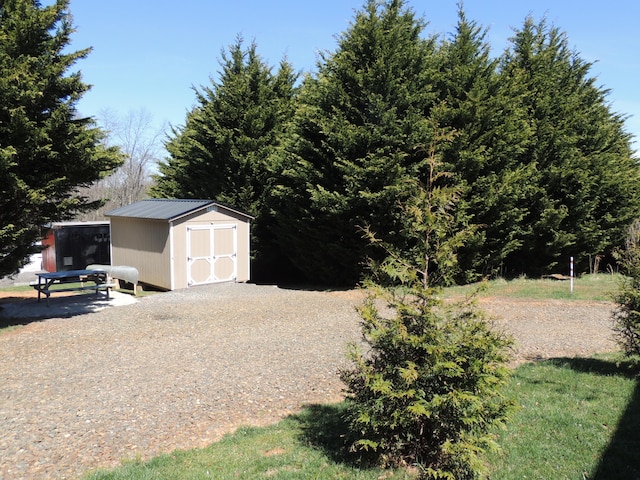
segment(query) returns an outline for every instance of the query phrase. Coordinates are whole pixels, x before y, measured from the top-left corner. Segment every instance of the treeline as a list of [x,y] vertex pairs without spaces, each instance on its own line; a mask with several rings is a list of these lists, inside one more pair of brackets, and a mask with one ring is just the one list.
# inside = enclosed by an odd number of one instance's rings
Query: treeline
[[[334,285],[353,285],[363,277],[368,260],[383,256],[367,238],[365,229],[409,255],[417,248],[409,235],[405,208],[432,179],[457,191],[455,222],[467,233],[462,250],[457,253],[458,281],[469,281],[484,275],[511,275],[565,272],[570,257],[574,256],[578,271],[588,271],[595,256],[605,256],[623,242],[628,225],[640,215],[640,171],[622,115],[611,110],[606,91],[590,73],[592,65],[569,47],[566,34],[551,24],[528,17],[500,56],[492,55],[485,28],[468,19],[461,7],[455,32],[447,37],[425,35],[426,22],[401,0],[368,0],[339,38],[336,50],[320,55],[315,73],[301,77],[285,59],[276,70],[260,58],[255,42],[246,46],[240,37],[222,55],[219,79],[196,90],[197,104],[187,115],[185,125],[173,129],[167,147],[170,156],[159,167],[153,196],[180,198],[211,198],[234,205],[255,216],[253,235],[255,280],[278,280],[278,276]],[[431,171],[434,164],[443,166],[439,172]]]

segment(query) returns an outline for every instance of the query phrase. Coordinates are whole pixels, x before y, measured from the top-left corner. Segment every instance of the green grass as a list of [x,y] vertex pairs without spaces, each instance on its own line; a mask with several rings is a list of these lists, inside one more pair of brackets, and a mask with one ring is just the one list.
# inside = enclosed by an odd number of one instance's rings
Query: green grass
[[640,385],[638,381],[638,363],[609,355],[585,359],[556,359],[534,364],[523,365],[516,370],[510,384],[508,393],[516,399],[519,407],[499,440],[504,453],[487,458],[492,470],[491,480],[554,479],[640,479]]
[[391,478],[400,480],[416,478],[414,474],[401,470],[384,470],[359,464],[356,458],[349,456],[344,447],[344,426],[341,413],[343,406],[339,405],[315,405],[272,426],[260,428],[242,428],[206,448],[175,452],[157,457],[147,462],[138,461],[128,462],[113,471],[100,471],[92,473],[84,478],[93,480],[174,479],[297,479],[334,479],[373,480]]
[[[491,296],[496,297],[516,299],[547,300],[611,301],[611,294],[617,289],[620,275],[616,274],[596,274],[594,275],[585,275],[575,279],[572,293],[569,280],[535,279],[519,278],[511,280],[498,279],[484,282],[478,298]],[[482,284],[473,284],[445,289],[445,296],[452,297],[468,295]]]
[[17,286],[11,286],[0,288],[0,291],[5,292],[19,292],[32,291],[34,290],[32,286],[28,285],[21,285]]
[[[493,480],[554,479],[578,479],[624,480],[640,478],[640,400],[640,387],[637,380],[639,363],[611,355],[582,359],[558,359],[521,366],[515,371],[506,393],[516,400],[518,407],[504,431],[499,433],[502,452],[488,455],[486,459]],[[300,414],[291,416],[275,425],[263,428],[243,428],[204,449],[176,452],[145,461],[128,462],[116,470],[95,472],[85,477],[86,480],[187,479],[215,478],[220,479],[415,479],[415,472],[404,470],[391,471],[363,466],[346,452],[344,436],[346,429],[341,417],[342,404],[310,406]]]

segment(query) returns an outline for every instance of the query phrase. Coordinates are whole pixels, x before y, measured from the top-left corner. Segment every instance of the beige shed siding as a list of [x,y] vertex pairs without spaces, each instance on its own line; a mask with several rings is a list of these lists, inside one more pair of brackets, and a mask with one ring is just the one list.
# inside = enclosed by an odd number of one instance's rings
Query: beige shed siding
[[153,221],[122,217],[111,217],[112,233],[111,237],[112,247],[111,257],[113,265],[126,265],[136,267],[140,273],[140,281],[165,289],[172,289],[171,280],[170,264],[169,223],[162,221]]

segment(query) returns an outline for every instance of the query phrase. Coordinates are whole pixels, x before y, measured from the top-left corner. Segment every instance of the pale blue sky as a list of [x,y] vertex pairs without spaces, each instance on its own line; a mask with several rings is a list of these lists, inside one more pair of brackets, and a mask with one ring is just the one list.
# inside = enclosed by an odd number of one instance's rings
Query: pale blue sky
[[[156,125],[167,123],[175,126],[184,124],[186,112],[194,106],[193,86],[207,85],[219,69],[220,52],[241,34],[247,42],[255,40],[259,53],[268,64],[276,66],[285,54],[296,70],[314,70],[318,51],[335,50],[337,35],[346,30],[365,0],[330,0],[307,2],[300,0],[184,0],[180,2],[161,0],[70,0],[70,7],[77,31],[72,38],[72,49],[93,47],[93,53],[76,65],[92,88],[77,105],[81,115],[98,116],[103,109],[110,109],[122,115],[141,108],[150,112]],[[598,79],[597,83],[611,90],[608,98],[616,112],[633,116],[627,122],[627,130],[636,137],[636,146],[640,145],[640,2],[636,0],[610,0],[606,2],[589,0],[464,0],[467,17],[489,28],[489,38],[494,54],[499,54],[507,47],[514,28],[520,28],[528,13],[538,20],[543,17],[567,33],[570,45],[587,61],[597,62],[590,73]],[[449,34],[453,31],[457,18],[457,0],[410,0],[407,4],[428,21],[427,33]]]

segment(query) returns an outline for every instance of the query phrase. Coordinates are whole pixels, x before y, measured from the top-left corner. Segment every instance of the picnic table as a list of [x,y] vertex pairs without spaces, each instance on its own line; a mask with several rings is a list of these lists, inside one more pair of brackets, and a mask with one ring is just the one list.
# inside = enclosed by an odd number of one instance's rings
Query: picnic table
[[[31,285],[38,291],[38,302],[43,294],[47,297],[47,305],[49,305],[49,298],[52,293],[88,290],[95,290],[96,296],[101,290],[105,292],[108,299],[109,297],[109,290],[115,286],[106,271],[102,270],[83,270],[74,270],[64,271],[35,273],[38,277],[38,282]],[[79,286],[74,284],[80,283]]]

